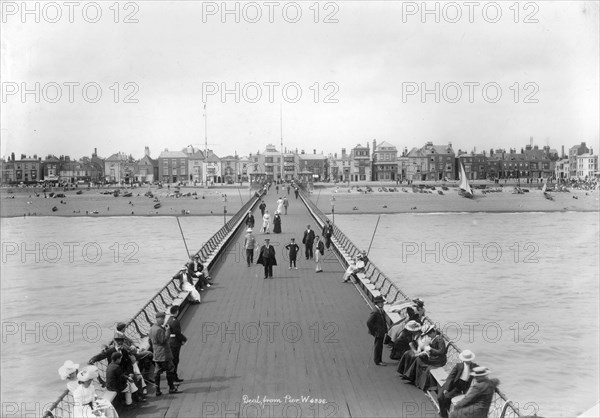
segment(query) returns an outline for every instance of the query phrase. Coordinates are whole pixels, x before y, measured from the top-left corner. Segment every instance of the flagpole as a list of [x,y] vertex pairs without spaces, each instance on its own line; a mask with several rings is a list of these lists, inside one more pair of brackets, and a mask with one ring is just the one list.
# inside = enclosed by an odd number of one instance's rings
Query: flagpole
[[206,102],[204,102],[204,111],[205,133],[205,147],[204,160],[205,164],[204,171],[204,183],[206,189],[208,186],[208,177],[207,173],[208,165],[208,152],[207,131],[207,111]]

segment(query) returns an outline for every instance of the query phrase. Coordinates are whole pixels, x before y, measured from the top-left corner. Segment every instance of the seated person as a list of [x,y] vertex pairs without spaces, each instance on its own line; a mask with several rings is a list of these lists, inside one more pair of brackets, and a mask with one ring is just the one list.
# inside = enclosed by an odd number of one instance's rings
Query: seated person
[[401,331],[397,336],[391,336],[393,343],[392,349],[390,355],[390,359],[395,360],[400,360],[406,351],[410,350],[410,343],[416,341],[417,337],[418,338],[421,327],[416,321],[408,321]]
[[189,296],[193,301],[192,303],[201,303],[201,298],[199,293],[194,285],[193,280],[188,273],[189,264],[185,264],[180,270],[180,271],[172,278],[176,280],[180,280],[181,290],[190,292]]
[[428,344],[421,352],[416,355],[415,360],[404,374],[408,380],[412,382],[423,391],[426,391],[436,382],[429,373],[431,369],[444,366],[447,361],[447,346],[442,335],[432,326],[425,329],[424,334],[429,340]]
[[[133,383],[133,374],[126,374],[120,365],[123,355],[119,352],[114,352],[111,356],[111,361],[106,370],[106,385],[107,393],[105,394],[105,398],[111,400],[120,394],[125,394],[125,406],[133,405],[132,394],[138,390],[137,386]],[[140,400],[146,400],[144,396]]]
[[77,378],[79,383],[77,388],[73,392],[73,398],[74,402],[73,411],[73,416],[79,418],[95,418],[103,415],[108,418],[119,417],[110,402],[104,399],[98,399],[92,380],[99,377],[97,366],[87,366],[77,374]]
[[74,364],[71,360],[67,360],[59,369],[58,372],[62,380],[67,380],[67,387],[71,393],[77,388],[79,384],[77,378],[78,371],[79,367],[79,364]]
[[350,281],[351,276],[356,280],[358,280],[357,273],[361,273],[365,271],[365,267],[368,260],[365,251],[363,251],[357,255],[353,261],[348,267],[344,274],[342,282],[344,283]]
[[455,405],[454,411],[450,414],[450,418],[485,417],[487,417],[494,395],[496,388],[500,383],[498,379],[489,379],[487,375],[491,372],[485,367],[475,367],[471,373],[475,380],[468,390],[464,398]]
[[475,354],[469,350],[463,350],[459,355],[460,362],[455,365],[448,376],[443,386],[438,391],[438,403],[440,410],[440,414],[442,418],[448,418],[448,411],[453,397],[466,393],[472,382],[473,376],[470,375],[472,369],[473,369],[479,366],[472,361],[475,359]]
[[412,300],[416,306],[407,308],[407,313],[409,320],[413,320],[417,322],[422,325],[425,316],[424,301],[418,298]]
[[409,349],[405,351],[400,360],[397,370],[404,378],[411,380],[408,375],[411,370],[412,365],[418,356],[427,351],[431,338],[427,334],[434,326],[430,324],[424,324],[421,329],[421,334],[414,340],[409,343]]
[[198,278],[198,285],[201,291],[202,291],[206,288],[212,287],[210,283],[211,278],[203,273],[204,267],[200,260],[200,256],[197,254],[190,258],[190,261],[187,265],[187,273],[189,277],[194,277]]

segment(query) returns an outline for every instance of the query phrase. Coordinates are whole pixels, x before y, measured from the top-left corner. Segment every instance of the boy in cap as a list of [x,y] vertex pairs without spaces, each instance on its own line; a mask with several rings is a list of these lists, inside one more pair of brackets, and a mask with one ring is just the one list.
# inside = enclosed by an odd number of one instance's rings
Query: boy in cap
[[163,311],[156,313],[156,321],[152,326],[150,330],[149,338],[153,348],[154,354],[154,361],[156,365],[155,374],[156,397],[162,395],[160,388],[161,373],[166,372],[167,380],[169,387],[169,393],[174,394],[182,392],[175,386],[175,371],[173,361],[173,356],[170,348],[169,341],[171,332],[169,324],[164,325],[166,315]]
[[252,228],[248,228],[246,232],[248,232],[247,233],[244,240],[244,248],[246,252],[246,256],[247,266],[250,267],[253,261],[254,250],[256,243],[255,236],[251,233],[253,232]]
[[293,269],[292,268],[293,265],[294,269],[298,269],[296,265],[296,261],[297,255],[299,251],[299,247],[295,242],[295,238],[292,237],[290,243],[285,246],[285,248],[289,251],[288,256],[289,254],[289,269]]

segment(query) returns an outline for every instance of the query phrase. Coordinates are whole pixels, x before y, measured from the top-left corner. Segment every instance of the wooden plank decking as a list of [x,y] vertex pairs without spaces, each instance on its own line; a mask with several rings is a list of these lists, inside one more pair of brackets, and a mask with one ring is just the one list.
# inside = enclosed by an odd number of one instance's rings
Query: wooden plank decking
[[[366,321],[371,309],[353,285],[341,283],[342,267],[331,251],[326,252],[323,273],[315,273],[314,262],[305,260],[301,238],[307,224],[315,225],[306,208],[292,193],[288,197],[290,204],[288,215],[282,215],[282,234],[268,234],[276,249],[278,266],[274,267],[274,279],[263,280],[262,265],[247,267],[242,246],[245,228],[240,229],[227,251],[211,272],[215,283],[208,291],[202,292],[202,304],[188,307],[181,320],[183,331],[189,342],[182,347],[179,374],[186,381],[179,387],[184,393],[175,395],[149,396],[149,402],[129,412],[127,416],[146,417],[389,417],[395,416],[435,417],[435,411],[423,392],[402,382],[395,370],[397,362],[388,363],[387,367],[376,366],[372,360],[373,338],[367,334]],[[283,246],[294,236],[301,249],[297,270],[289,270]],[[277,196],[273,187],[264,199],[271,214],[275,211]],[[257,207],[255,233],[258,243],[262,244],[265,235],[260,233],[260,212]],[[384,361],[389,358],[389,349],[384,348]],[[162,388],[164,393],[167,385],[163,375]],[[308,397],[324,403],[311,403],[310,399],[301,397]]]

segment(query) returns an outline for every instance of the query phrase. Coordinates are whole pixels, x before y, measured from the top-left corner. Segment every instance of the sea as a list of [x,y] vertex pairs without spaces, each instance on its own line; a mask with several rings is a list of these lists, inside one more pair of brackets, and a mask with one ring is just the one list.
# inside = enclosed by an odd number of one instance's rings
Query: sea
[[[598,213],[557,212],[553,213],[485,213],[350,215],[335,215],[335,222],[360,249],[369,249],[369,258],[409,296],[423,298],[428,316],[461,348],[475,351],[478,364],[487,366],[501,382],[500,389],[527,414],[572,417],[599,402],[599,255],[600,229]],[[4,412],[41,410],[64,390],[56,370],[68,359],[83,364],[112,337],[114,322],[130,319],[173,275],[186,260],[188,251],[195,252],[220,226],[220,217],[180,217],[185,242],[174,217],[36,218],[1,218],[2,258],[1,270],[2,358],[1,386]]]

